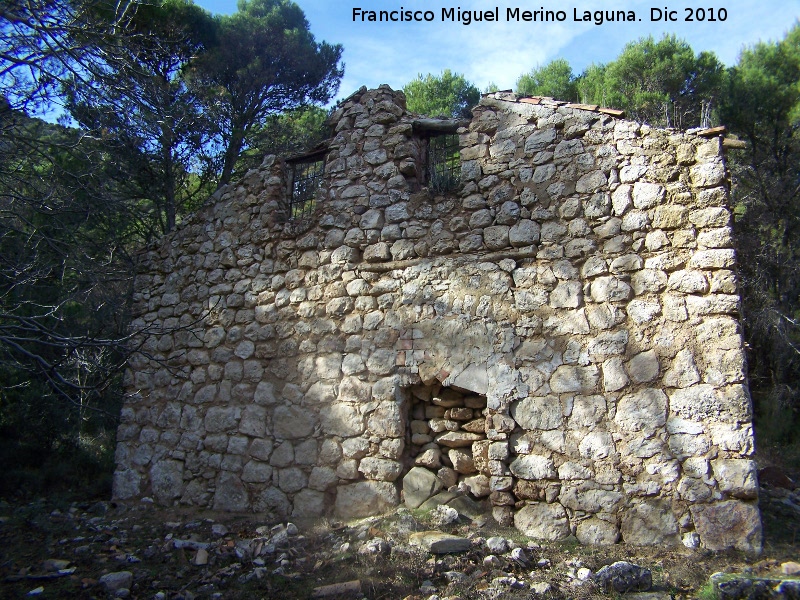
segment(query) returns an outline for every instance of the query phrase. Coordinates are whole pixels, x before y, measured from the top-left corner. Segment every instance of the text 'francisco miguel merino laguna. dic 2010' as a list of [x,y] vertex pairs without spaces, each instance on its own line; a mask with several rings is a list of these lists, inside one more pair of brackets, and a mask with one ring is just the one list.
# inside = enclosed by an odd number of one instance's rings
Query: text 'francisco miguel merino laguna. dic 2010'
[[[506,7],[504,13],[497,7],[485,10],[463,10],[459,7],[441,7],[438,21],[460,23],[464,25],[486,22],[499,22],[502,16],[506,22],[563,22],[568,20],[568,11],[539,9],[535,10],[524,10],[518,7]],[[402,7],[396,10],[384,10],[376,11],[355,7],[352,11],[352,21],[357,22],[430,22],[437,21],[437,13],[432,10],[409,10]],[[650,22],[672,22],[681,21],[712,22],[725,21],[727,17],[727,10],[723,8],[683,8],[684,14],[665,6],[664,8],[650,8],[648,17]],[[635,22],[643,20],[632,10],[581,10],[572,7],[572,22],[589,22],[599,25],[610,22]]]

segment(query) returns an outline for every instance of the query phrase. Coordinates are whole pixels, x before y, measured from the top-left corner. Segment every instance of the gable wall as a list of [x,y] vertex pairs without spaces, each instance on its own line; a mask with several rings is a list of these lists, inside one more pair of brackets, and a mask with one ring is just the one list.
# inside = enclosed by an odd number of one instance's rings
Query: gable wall
[[293,222],[284,218],[288,167],[273,156],[239,182],[218,191],[195,216],[142,256],[134,301],[144,352],[131,358],[118,441],[114,494],[121,501],[148,496],[157,502],[297,516],[374,514],[398,504],[403,480],[420,448],[411,443],[410,406],[431,389],[447,387],[486,397],[485,430],[473,451],[496,518],[537,537],[557,539],[573,532],[585,543],[672,543],[699,538],[707,548],[760,546],[750,402],[746,385],[727,180],[721,139],[654,129],[595,111],[551,103],[532,104],[501,95],[483,98],[469,127],[461,129],[462,187],[453,194],[433,196],[419,182],[421,144],[401,94],[384,87],[355,94],[331,117],[334,129],[317,210],[310,220]]

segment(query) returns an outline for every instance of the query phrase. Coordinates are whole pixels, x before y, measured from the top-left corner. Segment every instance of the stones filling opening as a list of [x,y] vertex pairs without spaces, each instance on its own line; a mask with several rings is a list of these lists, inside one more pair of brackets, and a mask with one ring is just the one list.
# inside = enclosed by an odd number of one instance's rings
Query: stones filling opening
[[431,386],[415,386],[410,389],[409,428],[406,446],[408,450],[408,472],[403,480],[404,502],[411,508],[432,508],[438,504],[447,504],[451,501],[464,496],[479,502],[491,495],[488,459],[489,442],[486,435],[486,396],[436,384]]

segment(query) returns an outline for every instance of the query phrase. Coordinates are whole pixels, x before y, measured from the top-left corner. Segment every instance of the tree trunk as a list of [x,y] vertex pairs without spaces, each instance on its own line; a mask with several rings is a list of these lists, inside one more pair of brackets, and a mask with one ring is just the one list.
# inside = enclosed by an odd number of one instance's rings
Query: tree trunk
[[225,153],[222,173],[219,181],[218,188],[230,182],[235,166],[244,143],[245,133],[245,129],[238,125],[234,125],[232,131],[229,143]]

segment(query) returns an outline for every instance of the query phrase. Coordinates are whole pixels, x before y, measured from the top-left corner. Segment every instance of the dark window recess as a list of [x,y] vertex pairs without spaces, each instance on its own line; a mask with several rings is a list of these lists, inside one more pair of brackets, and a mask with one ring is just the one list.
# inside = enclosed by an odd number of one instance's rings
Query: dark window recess
[[316,201],[316,193],[322,182],[324,171],[324,159],[321,158],[317,160],[292,163],[292,180],[291,195],[289,203],[289,214],[291,219],[301,218],[310,214],[315,209]]
[[431,190],[439,192],[447,191],[456,188],[460,181],[461,167],[459,148],[459,136],[455,134],[444,134],[442,135],[433,135],[429,138],[427,155],[426,176],[428,186]]

